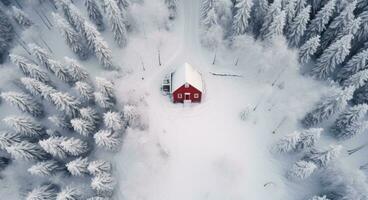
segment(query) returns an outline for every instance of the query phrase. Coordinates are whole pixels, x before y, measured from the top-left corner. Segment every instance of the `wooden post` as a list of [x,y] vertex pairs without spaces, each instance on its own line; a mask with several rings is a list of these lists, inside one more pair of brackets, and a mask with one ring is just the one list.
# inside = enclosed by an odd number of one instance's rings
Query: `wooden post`
[[159,66],[161,66],[162,65],[161,61],[160,52],[160,48],[158,48],[158,58]]
[[276,133],[278,130],[286,120],[287,119],[286,115],[280,122],[277,126],[272,132],[272,134],[276,134]]
[[216,60],[217,56],[217,48],[214,55],[214,58],[212,64],[213,65],[215,65]]
[[238,56],[235,62],[235,66],[237,66],[239,61],[239,57]]
[[143,60],[141,56],[138,57],[140,57],[141,65],[144,72],[146,70],[145,67]]

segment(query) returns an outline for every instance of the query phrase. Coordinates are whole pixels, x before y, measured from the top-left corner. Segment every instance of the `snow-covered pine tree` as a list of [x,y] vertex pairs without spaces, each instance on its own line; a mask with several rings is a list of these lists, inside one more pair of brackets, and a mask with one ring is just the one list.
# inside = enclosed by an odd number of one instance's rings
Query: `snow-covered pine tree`
[[83,42],[82,37],[79,33],[74,30],[73,27],[58,14],[54,13],[52,13],[53,19],[55,23],[66,43],[73,52],[78,55],[78,57],[82,60],[86,60],[88,57],[89,51],[86,46]]
[[336,4],[336,0],[329,0],[323,7],[316,15],[311,21],[308,27],[308,34],[309,38],[311,38],[319,35],[324,31],[326,30],[326,26],[327,26],[335,11]]
[[60,147],[70,155],[73,156],[81,156],[81,155],[86,153],[89,150],[87,142],[81,140],[76,138],[68,138],[65,140],[61,141],[60,146]]
[[53,115],[49,117],[48,116],[48,120],[56,127],[60,129],[69,130],[73,130],[73,128],[70,122],[70,121],[69,117],[68,117],[64,115]]
[[217,24],[217,17],[215,9],[215,0],[203,0],[201,7],[201,24],[205,27],[203,28],[209,29],[215,25]]
[[94,109],[91,107],[87,107],[85,108],[81,108],[80,110],[80,114],[81,118],[91,122],[92,123],[97,127],[101,120],[101,117],[100,117],[98,112]]
[[319,167],[326,167],[332,162],[338,158],[341,152],[342,148],[342,146],[340,145],[331,145],[328,149],[323,151],[315,149],[313,149],[308,152],[303,156],[302,160],[309,162],[313,162],[315,164]]
[[84,3],[87,9],[89,19],[94,23],[99,31],[103,31],[105,30],[105,26],[103,20],[103,16],[96,2],[96,0],[85,0]]
[[61,190],[57,195],[56,200],[78,200],[82,199],[83,196],[82,191],[75,187],[74,187],[69,186],[62,189]]
[[19,134],[13,133],[9,131],[0,131],[0,149],[4,150],[8,147],[14,144],[15,143],[19,143],[22,139]]
[[105,174],[100,174],[92,178],[91,185],[92,189],[96,191],[97,194],[105,196],[111,196],[114,190],[116,183],[114,179],[111,174],[107,173],[103,173]]
[[140,126],[142,126],[140,115],[136,107],[137,106],[131,105],[124,105],[123,111],[123,115],[124,121],[126,125],[134,128]]
[[58,191],[58,187],[56,185],[52,184],[46,184],[35,188],[27,194],[26,199],[27,200],[43,200],[56,199],[56,195]]
[[339,33],[338,31],[336,38],[333,40],[335,41],[341,38],[346,35],[350,34],[354,36],[355,37],[358,31],[361,26],[362,21],[361,18],[358,17],[349,22]]
[[303,64],[309,63],[312,59],[313,55],[317,52],[318,48],[320,45],[320,35],[313,37],[306,41],[299,49],[299,61]]
[[46,71],[43,71],[40,67],[35,64],[29,59],[19,55],[11,54],[9,55],[11,62],[19,67],[19,68],[23,73],[23,74],[27,76],[35,79],[40,81],[44,83],[46,83],[50,82],[50,79]]
[[368,63],[368,49],[366,49],[356,54],[344,65],[341,68],[337,75],[339,79],[346,79],[352,75],[365,68]]
[[338,87],[334,87],[330,94],[326,97],[314,107],[314,109],[306,114],[306,115],[302,120],[302,124],[306,127],[308,128],[316,125],[328,119],[334,115],[342,111],[346,106],[348,101],[352,99],[354,88],[347,88],[343,89]]
[[98,91],[103,93],[108,96],[112,98],[115,98],[114,89],[114,84],[113,82],[101,77],[96,77],[95,79],[96,83],[96,87]]
[[61,92],[58,92],[50,94],[50,97],[52,102],[60,112],[64,113],[68,116],[73,117],[77,116],[81,104],[76,98],[72,96],[67,93]]
[[73,19],[71,15],[72,15],[70,10],[70,6],[68,6],[72,3],[71,0],[55,0],[56,2],[57,7],[61,10],[64,16],[71,26],[73,26],[73,28],[76,28],[76,26]]
[[350,52],[351,45],[351,41],[353,37],[351,34],[350,34],[343,37],[328,47],[317,61],[316,65],[312,70],[311,72],[313,76],[324,79],[328,78],[333,71],[335,70],[336,66],[342,63],[349,54]]
[[342,113],[339,116],[333,124],[331,128],[332,132],[335,136],[336,137],[340,139],[347,139],[352,137],[362,132],[363,127],[364,129],[363,121],[366,114],[368,110],[368,105],[366,104],[360,104],[348,108]]
[[307,6],[295,17],[289,27],[287,35],[288,40],[290,48],[291,47],[299,47],[300,43],[303,39],[304,34],[307,28],[307,25],[310,19],[310,16],[311,6]]
[[319,10],[321,10],[321,7],[325,4],[326,4],[328,0],[309,0],[309,2],[308,2],[311,6],[312,7],[311,14],[312,16],[316,16],[315,15]]
[[29,160],[44,160],[48,159],[49,155],[37,144],[33,143],[31,143],[25,140],[18,143],[15,143],[5,149],[14,159],[19,159],[31,161]]
[[15,35],[15,31],[10,19],[9,19],[5,13],[1,10],[0,13],[0,63],[3,63],[5,58],[6,55],[7,57],[8,51],[9,49],[11,44],[14,39]]
[[361,19],[361,24],[356,34],[355,41],[356,45],[360,45],[357,43],[362,43],[362,42],[367,40],[368,38],[368,10],[366,10],[358,15],[358,16],[356,17]]
[[305,0],[297,0],[295,10],[295,16],[299,15],[302,11],[307,5],[307,1]]
[[50,137],[47,139],[41,140],[39,141],[39,145],[48,153],[55,157],[62,159],[65,159],[67,156],[67,154],[63,147],[61,145],[62,142],[67,140],[67,138],[65,137]]
[[344,81],[343,84],[344,87],[355,87],[353,88],[357,89],[365,85],[368,80],[368,69],[363,69],[365,70],[360,71],[355,74],[354,74]]
[[368,103],[368,84],[365,84],[364,86],[358,89],[354,92],[353,100],[352,100],[354,105],[365,103]]
[[280,139],[280,141],[275,145],[273,149],[277,152],[281,153],[292,152],[299,152],[306,149],[313,147],[320,137],[321,134],[323,130],[322,128],[313,128],[305,130],[299,132],[295,132]]
[[254,5],[252,7],[251,11],[251,15],[250,24],[252,25],[253,33],[257,39],[260,35],[260,31],[264,23],[264,19],[268,11],[269,7],[268,1],[266,0],[257,0],[259,1],[254,1]]
[[64,57],[65,63],[66,63],[66,67],[71,78],[71,81],[75,82],[78,81],[84,81],[88,79],[89,75],[86,69],[80,65],[77,61],[73,59],[68,57]]
[[[130,4],[129,0],[115,0],[120,9],[126,9],[128,8]],[[165,3],[168,5],[172,5],[174,3],[176,3],[176,0],[165,0]],[[171,3],[169,4],[167,4],[167,1],[172,1],[168,3]]]
[[56,161],[52,160],[48,160],[48,161],[37,162],[36,164],[31,166],[27,171],[31,174],[37,176],[45,176],[43,177],[55,175],[56,173],[61,171],[62,170],[65,168]]
[[248,29],[250,14],[252,5],[253,5],[252,1],[246,0],[235,0],[234,10],[233,23],[232,22],[233,35],[236,36],[245,34],[246,30]]
[[30,19],[26,13],[14,6],[12,6],[12,11],[13,11],[12,15],[17,24],[24,28],[26,28],[30,27],[33,23]]
[[106,11],[108,16],[108,20],[110,24],[111,28],[112,33],[113,31],[114,38],[119,47],[125,47],[127,44],[127,33],[124,21],[125,21],[123,13],[121,13],[121,11],[118,6],[115,0],[104,0]]
[[305,179],[307,178],[318,168],[316,164],[312,162],[301,160],[299,161],[297,161],[288,172],[287,175],[288,178],[293,179]]
[[25,93],[19,92],[9,91],[11,92],[1,92],[0,96],[3,100],[11,105],[16,106],[20,111],[28,113],[36,117],[40,117],[43,113],[43,109],[42,105],[35,101],[32,96],[29,95]]
[[32,78],[31,78],[24,77],[20,79],[22,84],[26,90],[32,94],[32,95],[39,96],[45,99],[50,100],[50,95],[53,93],[57,92],[57,90],[50,86],[45,84],[42,82]]
[[112,167],[110,162],[102,160],[98,160],[90,162],[87,168],[90,174],[97,176],[102,174],[111,173]]
[[[177,0],[165,0],[165,3],[169,11],[169,19],[172,20],[176,18],[177,14]],[[118,4],[120,8],[119,2],[124,2],[124,1],[128,2],[125,0],[118,0]],[[128,7],[126,6],[122,5],[124,6],[122,7]]]
[[324,49],[328,47],[335,40],[339,33],[343,31],[350,24],[348,23],[352,23],[355,18],[354,11],[356,7],[356,0],[354,0],[346,6],[342,12],[340,12],[338,16],[334,18],[330,24],[329,25],[326,31],[323,33],[321,43],[321,48]]
[[77,83],[76,81],[74,88],[78,93],[80,96],[81,103],[82,102],[89,102],[93,100],[94,96],[94,91],[93,87],[89,84],[85,82],[79,81]]
[[8,127],[9,127],[17,133],[24,136],[31,137],[40,137],[44,135],[45,131],[42,125],[33,118],[25,116],[9,116],[3,119],[3,120]]
[[66,165],[67,169],[71,175],[76,176],[82,176],[89,173],[87,168],[88,166],[88,158],[84,158],[80,157],[76,159],[67,163]]
[[113,70],[114,68],[113,64],[112,63],[112,54],[111,50],[103,39],[99,32],[97,31],[95,27],[86,21],[84,25],[84,35],[87,41],[88,46],[91,51],[93,51],[100,63],[105,69],[109,70]]
[[271,41],[274,38],[278,36],[282,35],[284,29],[285,23],[285,11],[281,10],[281,1],[279,0],[275,0],[270,6],[267,15],[265,16],[264,23],[261,30],[262,39],[267,41]]
[[65,1],[69,1],[67,4],[68,10],[70,15],[68,16],[70,17],[69,19],[67,18],[69,22],[78,32],[83,33],[84,31],[84,23],[88,20],[84,17],[83,17],[81,13],[83,13],[69,0],[62,0]]
[[291,25],[296,14],[296,8],[297,0],[286,0],[288,1],[283,1],[285,5],[284,4],[285,16],[285,23],[286,23],[284,32],[287,33],[290,28],[290,24]]
[[93,123],[87,120],[85,120],[81,118],[75,118],[70,121],[74,130],[75,131],[81,135],[87,137],[93,134],[96,128]]
[[329,199],[325,196],[315,196],[310,199],[308,200],[331,200]]
[[104,117],[104,123],[106,127],[111,128],[111,129],[116,131],[120,130],[124,128],[124,123],[122,118],[123,118],[121,114],[117,112],[113,112],[109,111],[109,112],[104,113],[103,119]]
[[101,92],[94,92],[94,98],[97,105],[102,108],[107,110],[112,108],[113,106],[114,108],[115,103],[113,99],[109,97],[105,94]]
[[42,65],[48,69],[50,71],[59,79],[65,82],[68,82],[70,79],[67,68],[58,61],[55,60],[51,58],[51,56],[46,50],[39,46],[35,44],[32,43],[28,45],[32,53],[37,59],[40,65]]
[[119,149],[121,145],[121,139],[120,134],[110,129],[103,130],[103,129],[99,131],[93,136],[98,147],[104,148],[104,149],[112,151],[115,151]]

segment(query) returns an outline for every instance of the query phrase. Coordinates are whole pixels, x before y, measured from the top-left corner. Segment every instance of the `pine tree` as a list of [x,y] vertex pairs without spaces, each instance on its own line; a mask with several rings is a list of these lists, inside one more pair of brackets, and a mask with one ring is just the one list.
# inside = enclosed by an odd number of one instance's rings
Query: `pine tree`
[[251,2],[253,1],[243,0],[236,0],[234,10],[235,8],[235,15],[234,13],[232,28],[233,26],[233,34],[234,36],[246,34],[245,33],[248,27],[251,9],[253,3]]
[[22,116],[10,116],[3,119],[3,120],[7,126],[14,130],[17,133],[25,136],[32,137],[39,137],[45,134],[45,131],[41,124],[34,119],[30,117]]
[[90,121],[79,118],[76,118],[71,120],[71,125],[72,123],[73,128],[75,131],[83,136],[89,137],[88,136],[92,135],[96,128],[93,123],[90,122]]
[[80,103],[76,98],[72,96],[67,93],[59,92],[54,93],[50,94],[50,97],[52,102],[56,107],[59,111],[64,113],[68,116],[72,117],[77,116],[79,108],[81,104]]
[[79,81],[83,81],[87,80],[89,75],[86,69],[81,66],[77,61],[73,59],[68,57],[64,57],[64,59],[66,63],[66,67],[70,76],[72,81],[74,82]]
[[116,184],[114,179],[111,174],[107,173],[103,173],[105,174],[100,174],[92,179],[91,185],[92,189],[96,191],[97,194],[107,196],[111,196],[115,187]]
[[355,74],[354,74],[344,81],[343,84],[344,87],[355,87],[353,88],[357,89],[365,85],[368,80],[368,69],[366,69],[361,71],[360,71]]
[[53,123],[54,126],[61,129],[68,130],[73,130],[73,128],[70,122],[70,120],[67,116],[63,115],[54,115],[49,117],[48,116],[48,120]]
[[47,153],[38,145],[24,140],[18,143],[15,143],[10,146],[6,148],[6,150],[13,158],[18,159],[31,161],[29,160],[44,160],[48,158],[49,157]]
[[301,161],[297,161],[288,172],[287,174],[288,178],[293,179],[305,179],[307,178],[318,168],[317,165],[312,162],[305,161],[303,160],[299,160]]
[[[115,0],[120,9],[124,9],[128,8],[130,4],[129,0]],[[175,0],[165,0],[165,2],[167,5],[171,5],[175,3],[177,1]],[[169,3],[171,4],[168,4]]]
[[352,137],[362,132],[363,125],[363,121],[368,110],[368,105],[366,104],[360,104],[349,108],[339,115],[339,116],[333,124],[331,128],[332,132],[335,136],[336,137],[340,139],[347,139]]
[[114,84],[113,82],[101,77],[97,77],[95,78],[96,82],[96,87],[99,92],[101,92],[111,98],[115,98],[114,89]]
[[341,79],[345,79],[361,70],[366,68],[366,66],[368,63],[368,49],[366,49],[356,54],[344,65],[342,67],[338,73],[338,77]]
[[8,147],[14,144],[14,143],[18,143],[22,140],[18,133],[16,134],[9,131],[0,131],[0,149],[4,150]]
[[340,112],[346,107],[347,103],[352,97],[354,90],[354,88],[347,88],[343,90],[343,89],[335,87],[329,96],[328,96],[318,103],[313,110],[306,114],[306,115],[302,120],[302,124],[306,127],[308,128],[318,124],[330,118],[334,115]]
[[100,34],[97,30],[95,30],[97,29],[87,22],[85,22],[84,27],[84,35],[87,41],[90,50],[93,51],[100,63],[105,69],[110,70],[114,69],[114,67],[112,63],[112,54],[111,50],[103,39]]
[[41,97],[50,101],[50,96],[53,92],[54,93],[58,91],[52,87],[41,82],[35,79],[23,77],[22,79],[21,77],[21,82],[27,91],[36,96],[41,96]]
[[350,34],[354,36],[352,37],[355,37],[358,31],[361,26],[362,21],[360,17],[356,18],[351,21],[344,27],[343,28],[339,33],[338,31],[336,38],[333,40],[335,41],[341,38],[346,35]]
[[15,35],[15,31],[13,26],[11,23],[11,21],[3,11],[1,9],[0,14],[0,63],[3,63],[4,61],[5,56],[7,56],[9,48],[10,48],[12,42],[13,42]]
[[111,173],[112,167],[110,162],[102,160],[98,160],[90,162],[87,168],[90,174],[95,175],[93,176],[98,176],[102,174]]
[[251,18],[250,22],[252,25],[253,32],[256,38],[257,38],[260,36],[260,32],[263,24],[264,24],[264,19],[268,12],[269,6],[268,1],[266,0],[257,0],[259,1],[254,1],[254,4],[251,10]]
[[283,33],[284,28],[285,24],[285,11],[281,11],[281,4],[280,0],[275,0],[273,4],[272,3],[270,7],[267,15],[266,15],[264,23],[262,27],[261,32],[263,40],[270,41],[276,37],[282,35]]
[[22,56],[17,55],[13,54],[10,54],[10,60],[11,60],[13,64],[17,65],[24,75],[35,79],[44,83],[46,83],[50,82],[50,79],[47,73],[48,72],[43,71],[40,67],[35,64],[30,60],[29,59]]
[[336,0],[329,0],[323,7],[316,15],[311,21],[309,26],[308,27],[308,32],[309,38],[314,37],[319,35],[324,31],[326,30],[326,26],[327,26],[330,20],[335,12],[336,4]]
[[105,130],[101,130],[97,132],[94,136],[95,141],[98,147],[100,147],[111,151],[115,151],[119,149],[121,144],[121,139],[119,134],[109,129]]
[[362,23],[361,24],[356,34],[356,43],[363,42],[361,41],[366,41],[368,38],[368,10],[366,10],[358,15],[357,17],[360,18]]
[[351,45],[351,41],[353,36],[349,34],[343,37],[339,40],[332,44],[325,50],[321,56],[317,61],[316,66],[313,68],[311,73],[316,77],[325,79],[326,78],[335,70],[336,66],[342,63],[350,52]]
[[59,62],[55,60],[52,59],[48,52],[44,49],[40,47],[35,44],[30,44],[28,45],[33,55],[37,58],[40,65],[42,65],[52,72],[57,78],[65,82],[68,82],[70,78],[68,71],[65,66],[64,66]]
[[70,8],[70,4],[72,3],[71,0],[56,0],[56,4],[58,8],[62,11],[64,16],[69,23],[69,24],[73,26],[73,28],[76,28],[76,25],[72,17],[72,14]]
[[77,188],[68,186],[68,187],[62,189],[57,195],[56,200],[78,200],[82,199],[82,192],[78,189]]
[[88,168],[87,170],[88,164],[88,160],[89,159],[80,157],[66,164],[67,169],[70,173],[71,175],[76,176],[81,176],[85,174],[88,174]]
[[274,150],[277,152],[281,153],[292,152],[299,152],[306,149],[313,147],[320,137],[321,133],[322,133],[323,129],[319,128],[312,128],[310,129],[304,130],[300,132],[295,132],[280,139],[280,141],[274,146]]
[[29,19],[28,15],[21,10],[14,6],[12,6],[13,16],[13,17],[17,24],[24,28],[27,28],[29,27],[34,23]]
[[327,150],[323,151],[322,151],[315,149],[310,150],[308,153],[306,153],[302,160],[309,162],[313,162],[315,164],[319,167],[326,167],[332,162],[338,158],[341,152],[342,148],[342,146],[340,145],[331,145]]
[[296,14],[296,12],[297,0],[287,0],[289,1],[284,1],[285,18],[286,25],[285,26],[285,32],[287,33],[290,29],[290,25],[291,25]]
[[98,112],[94,109],[90,107],[85,107],[87,108],[81,108],[80,111],[81,118],[90,122],[96,126],[100,123],[101,119],[101,117],[100,117]]
[[77,32],[59,15],[55,13],[52,13],[53,18],[55,23],[66,43],[73,52],[78,55],[78,57],[82,60],[86,60],[88,57],[89,51],[86,46],[83,42],[81,35]]
[[103,93],[101,92],[94,92],[94,97],[96,104],[100,107],[104,109],[110,109],[115,105],[114,100]]
[[38,176],[51,176],[60,171],[64,169],[63,168],[58,162],[53,160],[51,160],[47,161],[39,162],[34,165],[33,165],[27,170],[30,174]]
[[68,7],[70,15],[70,23],[78,32],[83,33],[84,31],[84,25],[87,20],[87,19],[82,16],[81,13],[82,13],[73,3],[69,2],[68,5]]
[[2,92],[0,95],[3,100],[11,105],[16,106],[20,111],[28,113],[36,117],[43,115],[43,109],[42,105],[34,101],[33,97],[25,93],[17,92],[9,91],[11,92]]
[[113,31],[114,38],[117,43],[119,47],[125,47],[127,43],[127,33],[126,28],[124,22],[126,19],[123,18],[123,14],[120,10],[115,0],[104,0],[105,4],[106,11],[108,16],[108,20],[110,24],[111,28],[112,33]]
[[44,200],[55,199],[58,191],[57,186],[53,184],[46,184],[35,188],[27,194],[26,200]]
[[201,9],[201,23],[205,29],[209,29],[218,23],[217,20],[217,15],[215,9],[215,0],[205,0],[202,2]]
[[323,33],[321,43],[321,48],[324,49],[330,45],[332,41],[334,41],[340,32],[342,32],[348,25],[350,23],[355,19],[354,12],[355,6],[356,8],[356,0],[353,1],[346,6],[342,12],[340,12],[338,16],[334,18],[332,22],[329,25],[327,30]]
[[105,30],[105,26],[103,20],[103,16],[95,0],[85,0],[84,3],[87,9],[89,19],[94,23],[99,31],[103,31]]
[[121,114],[117,112],[113,112],[109,111],[109,112],[104,113],[103,119],[104,117],[104,123],[106,127],[110,128],[115,131],[120,130],[123,128],[124,128],[124,123],[122,119],[122,115]]
[[130,105],[124,105],[123,111],[124,119],[125,123],[129,126],[134,127],[140,124],[140,116],[137,110],[136,106]]
[[320,46],[320,36],[316,36],[311,38],[302,45],[299,49],[299,61],[303,64],[309,63],[313,56],[317,51],[319,46]]
[[85,82],[84,82],[79,81],[75,83],[75,90],[79,93],[81,101],[84,102],[89,102],[93,100],[94,96],[94,91],[93,87],[89,84]]
[[297,15],[290,25],[290,27],[288,30],[287,37],[289,42],[289,46],[294,47],[299,47],[300,43],[302,40],[307,27],[308,21],[309,23],[311,7],[309,6],[307,6]]
[[67,154],[63,147],[62,148],[61,144],[63,141],[67,141],[67,138],[65,137],[50,137],[47,139],[41,140],[39,141],[39,145],[48,153],[57,158],[64,159],[67,157]]
[[62,149],[68,153],[69,155],[74,156],[81,156],[81,155],[86,153],[89,149],[87,144],[88,143],[76,138],[69,138],[66,140],[61,141],[60,145]]
[[307,4],[306,0],[297,0],[296,6],[295,9],[296,11],[295,16],[298,16],[307,5]]

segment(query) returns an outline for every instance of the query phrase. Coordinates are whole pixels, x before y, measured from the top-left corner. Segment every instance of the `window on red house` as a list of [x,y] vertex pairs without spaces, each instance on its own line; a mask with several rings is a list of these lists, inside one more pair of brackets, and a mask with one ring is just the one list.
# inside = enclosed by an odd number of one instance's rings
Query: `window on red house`
[[180,93],[178,93],[177,96],[178,98],[182,98],[182,94]]
[[197,93],[195,93],[194,96],[194,98],[199,98],[199,94]]

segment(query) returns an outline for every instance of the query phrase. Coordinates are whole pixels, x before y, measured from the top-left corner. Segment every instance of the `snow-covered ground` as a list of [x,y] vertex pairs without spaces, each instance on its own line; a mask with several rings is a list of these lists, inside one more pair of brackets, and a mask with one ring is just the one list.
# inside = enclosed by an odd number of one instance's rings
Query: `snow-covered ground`
[[[115,156],[117,170],[120,176],[119,199],[148,199],[152,200],[189,199],[195,200],[212,199],[269,199],[294,199],[300,196],[302,190],[285,183],[284,176],[286,166],[269,153],[269,147],[279,137],[298,129],[297,121],[314,102],[318,100],[321,93],[325,90],[325,86],[299,75],[295,52],[288,50],[282,42],[271,47],[264,47],[248,38],[244,44],[244,48],[235,53],[218,50],[216,65],[211,65],[214,54],[202,48],[199,41],[199,15],[200,1],[194,0],[181,1],[179,18],[174,30],[174,37],[162,38],[162,66],[158,66],[157,62],[148,64],[145,71],[138,70],[119,80],[121,98],[135,94],[136,98],[144,102],[149,121],[149,128],[145,131],[130,131],[126,136],[122,151]],[[164,76],[184,62],[188,62],[202,72],[206,90],[202,103],[190,105],[172,104],[168,98],[160,94],[160,84]],[[240,120],[240,112],[248,108],[252,109],[258,104],[256,111],[252,111],[246,121]],[[238,74],[243,77],[228,77],[214,76],[209,72]],[[138,53],[147,50],[147,46],[136,47]],[[285,121],[275,134],[271,134],[281,121]],[[234,66],[234,60],[240,57],[238,66]],[[136,60],[135,66],[141,66],[140,60]],[[274,86],[271,84],[282,74]],[[150,58],[157,60],[154,52]],[[264,72],[259,72],[259,68],[264,68]]]

